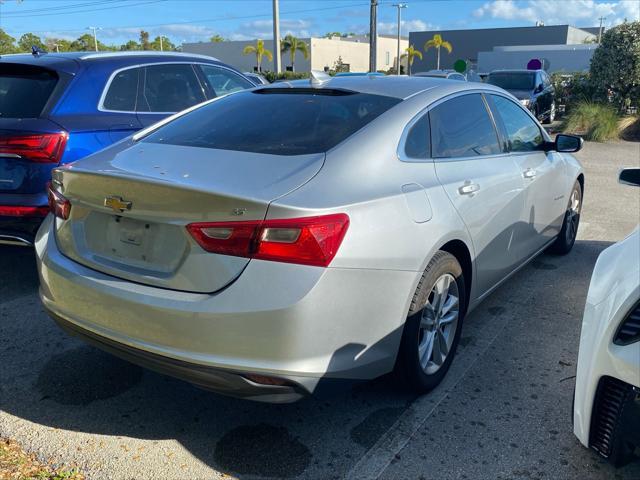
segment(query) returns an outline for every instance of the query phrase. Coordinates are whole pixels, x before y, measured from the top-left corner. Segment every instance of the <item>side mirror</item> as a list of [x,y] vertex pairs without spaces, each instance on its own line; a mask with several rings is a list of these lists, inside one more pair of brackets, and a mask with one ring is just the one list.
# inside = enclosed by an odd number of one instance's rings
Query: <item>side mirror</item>
[[538,84],[535,89],[534,92],[536,94],[541,92],[545,89],[544,88],[542,84]]
[[620,171],[619,176],[619,183],[621,184],[633,186],[640,186],[640,168],[625,168]]
[[579,136],[563,134],[558,134],[554,143],[554,147],[553,149],[559,152],[572,153],[579,151],[583,145],[583,139]]

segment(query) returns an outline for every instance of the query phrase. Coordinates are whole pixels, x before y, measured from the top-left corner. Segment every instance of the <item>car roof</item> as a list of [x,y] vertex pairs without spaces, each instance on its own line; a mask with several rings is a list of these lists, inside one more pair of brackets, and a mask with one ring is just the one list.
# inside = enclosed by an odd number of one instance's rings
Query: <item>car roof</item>
[[205,62],[220,63],[218,59],[209,56],[176,52],[130,51],[125,52],[71,52],[31,54],[13,54],[0,56],[0,63],[15,63],[26,64],[75,73],[81,65],[85,65],[91,62],[103,62],[112,61],[121,66],[125,66],[138,64],[142,61],[165,62],[175,61],[196,62]]
[[528,69],[497,69],[499,70],[494,70],[490,72],[490,74],[497,73],[535,73],[543,70],[538,69],[534,70]]
[[484,89],[501,91],[501,89],[488,85],[469,82],[455,82],[441,77],[422,77],[390,75],[388,76],[355,76],[331,77],[321,83],[314,84],[307,80],[299,80],[279,83],[257,88],[278,88],[333,89],[393,97],[401,99],[406,99],[420,93],[437,88],[443,88],[450,92],[457,91]]

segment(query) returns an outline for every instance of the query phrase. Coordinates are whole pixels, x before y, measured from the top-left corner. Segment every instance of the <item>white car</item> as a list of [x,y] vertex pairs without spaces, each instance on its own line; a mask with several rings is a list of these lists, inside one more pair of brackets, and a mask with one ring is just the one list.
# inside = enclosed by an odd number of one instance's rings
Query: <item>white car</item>
[[[633,458],[634,450],[640,446],[640,231],[637,227],[628,237],[603,251],[599,256],[592,275],[583,319],[578,358],[573,417],[574,421],[574,432],[582,444],[595,450],[616,466],[621,466]],[[640,168],[622,170],[619,182],[640,187]]]

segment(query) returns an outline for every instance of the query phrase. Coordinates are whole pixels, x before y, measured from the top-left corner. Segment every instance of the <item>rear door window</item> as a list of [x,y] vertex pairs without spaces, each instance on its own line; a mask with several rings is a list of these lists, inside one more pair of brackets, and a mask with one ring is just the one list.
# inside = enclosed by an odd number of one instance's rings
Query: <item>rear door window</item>
[[139,68],[132,68],[118,72],[112,79],[105,96],[102,107],[107,110],[130,112],[134,112],[136,108],[136,99],[138,87],[138,82]]
[[36,118],[40,116],[58,81],[58,77],[55,72],[45,69],[28,65],[12,64],[0,64],[0,118]]
[[235,73],[227,69],[209,65],[199,65],[213,94],[217,97],[245,89],[255,87],[250,81]]
[[330,149],[400,102],[400,99],[384,96],[334,90],[278,88],[267,88],[258,90],[242,92],[222,98],[178,118],[147,136],[144,141],[158,143],[281,155],[300,155],[324,152]]
[[137,105],[137,111],[145,112],[172,113],[183,110],[205,100],[201,87],[191,64],[162,64],[144,67],[144,82],[142,90],[142,96]]
[[446,101],[433,108],[430,113],[432,152],[433,158],[454,158],[497,154],[501,153],[495,128],[487,110],[485,103],[480,94],[466,94]]

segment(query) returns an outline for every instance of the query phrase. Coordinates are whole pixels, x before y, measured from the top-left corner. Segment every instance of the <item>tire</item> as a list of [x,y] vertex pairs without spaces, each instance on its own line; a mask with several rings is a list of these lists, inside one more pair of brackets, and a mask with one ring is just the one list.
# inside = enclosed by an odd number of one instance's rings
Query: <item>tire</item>
[[580,183],[577,179],[572,189],[567,208],[564,218],[561,230],[558,236],[548,249],[549,253],[564,255],[570,252],[575,242],[579,224],[582,205],[582,188]]
[[546,124],[551,124],[553,123],[555,119],[556,109],[555,102],[552,102],[551,106],[550,107],[549,116],[545,119],[543,123]]
[[[466,291],[462,269],[456,258],[448,252],[438,251],[430,261],[419,282],[410,307],[402,338],[396,369],[401,384],[409,390],[419,393],[425,393],[436,387],[445,376],[453,360],[459,342],[466,305]],[[438,303],[437,292],[446,292],[443,302]],[[444,358],[440,353],[446,351]]]

